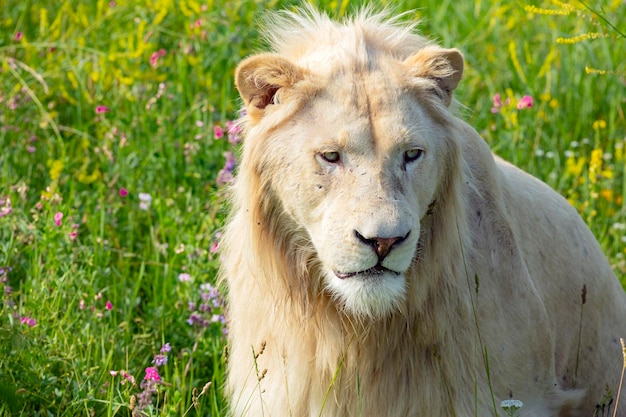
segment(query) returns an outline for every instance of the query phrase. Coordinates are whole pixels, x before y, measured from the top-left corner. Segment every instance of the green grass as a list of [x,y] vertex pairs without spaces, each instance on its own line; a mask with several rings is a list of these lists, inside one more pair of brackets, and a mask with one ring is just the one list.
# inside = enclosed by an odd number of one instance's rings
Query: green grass
[[[239,103],[231,80],[236,62],[264,46],[256,31],[257,19],[264,10],[290,6],[288,1],[115,1],[28,1],[8,0],[0,15],[0,268],[0,411],[0,416],[130,415],[131,402],[137,415],[225,415],[226,404],[221,392],[225,360],[221,302],[203,301],[201,284],[214,283],[218,264],[215,248],[226,209],[225,188],[217,183],[227,153],[235,150],[225,137],[216,139],[213,129],[237,117]],[[626,39],[582,5],[567,16],[532,13],[524,9],[530,1],[403,1],[398,10],[416,9],[411,18],[422,18],[422,31],[446,46],[461,48],[467,60],[467,70],[457,96],[464,107],[460,111],[497,153],[543,179],[572,201],[598,237],[619,278],[624,280],[625,207],[624,150],[626,131],[624,83]],[[171,348],[148,406],[145,396],[145,371],[166,342]],[[619,0],[588,3],[624,33],[626,6]],[[322,7],[339,16],[361,2],[322,2]],[[556,41],[589,32],[603,32],[609,36],[570,44]],[[491,110],[496,92],[514,101],[495,114]],[[525,94],[534,97],[533,108],[519,110],[514,106]],[[149,207],[141,207],[140,193],[151,194]],[[563,7],[551,2],[533,5],[563,11]],[[612,74],[586,73],[585,67],[616,72]],[[135,386],[122,376],[122,371],[135,378]],[[196,313],[192,326],[188,322],[193,309]],[[108,112],[97,113],[98,106],[106,106]]]

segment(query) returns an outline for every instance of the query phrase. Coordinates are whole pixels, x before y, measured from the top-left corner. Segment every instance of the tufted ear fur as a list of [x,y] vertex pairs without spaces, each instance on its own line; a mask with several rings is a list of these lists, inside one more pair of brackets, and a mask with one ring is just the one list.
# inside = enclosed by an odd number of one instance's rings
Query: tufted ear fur
[[235,73],[235,84],[244,102],[247,113],[253,122],[258,122],[267,107],[271,105],[279,104],[279,89],[288,88],[304,78],[305,71],[281,56],[274,54],[259,54],[246,59],[239,64]]
[[453,91],[457,86],[463,74],[464,59],[460,51],[456,49],[444,49],[436,47],[426,47],[415,54],[407,58],[404,63],[409,69],[409,73],[415,77],[433,79],[437,84],[437,93],[442,99],[448,107],[451,101]]

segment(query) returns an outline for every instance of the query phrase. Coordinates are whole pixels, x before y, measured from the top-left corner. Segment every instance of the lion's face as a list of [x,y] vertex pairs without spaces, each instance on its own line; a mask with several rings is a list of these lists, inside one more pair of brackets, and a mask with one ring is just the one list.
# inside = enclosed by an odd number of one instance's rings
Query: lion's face
[[[423,91],[409,80],[406,67],[398,63],[363,73],[339,72],[333,76],[304,103],[293,109],[290,117],[271,131],[264,140],[260,169],[270,174],[271,189],[288,215],[309,238],[314,248],[323,273],[323,287],[346,312],[357,315],[378,318],[398,309],[404,298],[407,285],[407,272],[415,261],[418,249],[421,222],[435,203],[436,192],[441,185],[448,149],[445,129],[428,108],[432,97],[432,82],[424,83]],[[268,119],[277,116],[283,99],[287,103],[289,91],[278,91],[263,116]]]

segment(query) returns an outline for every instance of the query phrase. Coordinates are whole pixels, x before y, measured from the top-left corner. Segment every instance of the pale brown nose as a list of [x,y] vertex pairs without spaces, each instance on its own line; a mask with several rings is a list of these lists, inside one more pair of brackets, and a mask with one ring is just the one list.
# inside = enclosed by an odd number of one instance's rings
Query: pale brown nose
[[359,232],[355,230],[355,235],[359,241],[363,243],[372,247],[378,257],[378,263],[382,262],[384,258],[388,255],[392,248],[405,240],[409,236],[410,232],[404,236],[396,237],[385,238],[381,237],[370,238],[366,238],[359,233]]

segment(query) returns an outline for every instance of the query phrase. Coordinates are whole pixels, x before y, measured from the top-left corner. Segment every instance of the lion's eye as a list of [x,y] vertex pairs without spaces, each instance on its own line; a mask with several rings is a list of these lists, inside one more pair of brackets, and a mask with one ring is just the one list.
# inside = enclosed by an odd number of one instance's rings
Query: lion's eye
[[413,162],[417,160],[423,156],[424,152],[424,150],[420,148],[416,148],[408,150],[404,153],[404,159],[405,163],[408,163]]
[[335,163],[339,162],[340,158],[340,156],[339,152],[331,151],[327,152],[324,152],[320,153],[321,158],[327,162],[331,163]]

